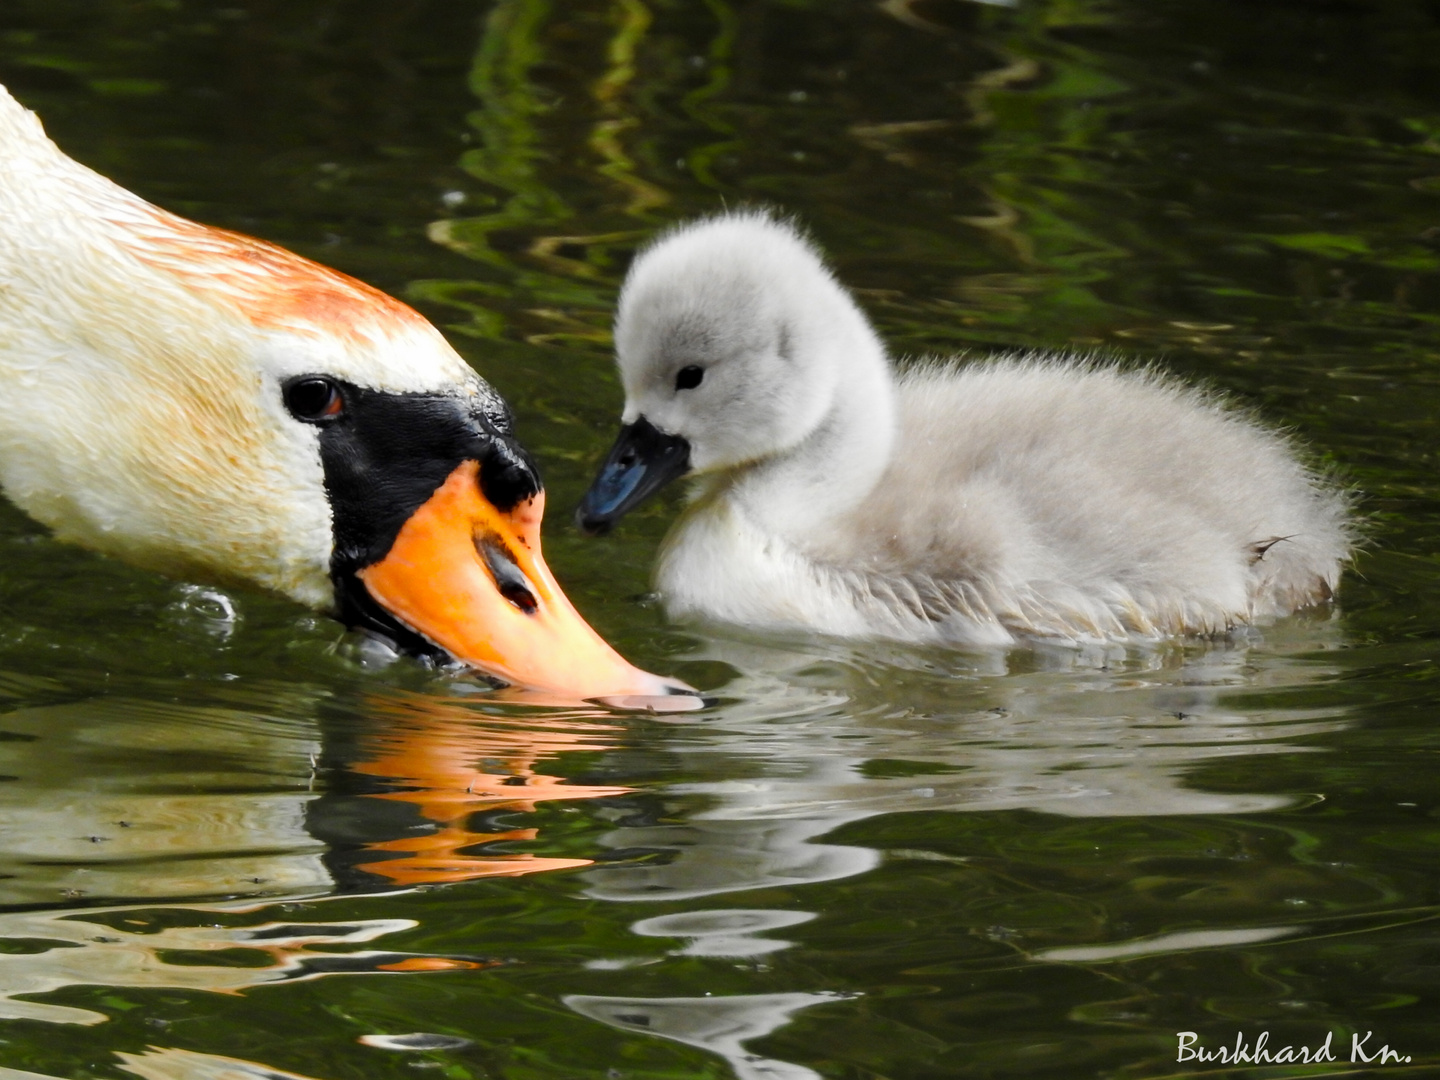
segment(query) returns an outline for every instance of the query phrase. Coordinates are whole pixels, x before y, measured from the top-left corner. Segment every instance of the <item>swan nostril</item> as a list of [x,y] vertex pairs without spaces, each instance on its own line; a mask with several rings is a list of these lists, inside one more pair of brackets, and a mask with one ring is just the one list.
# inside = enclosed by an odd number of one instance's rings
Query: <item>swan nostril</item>
[[498,591],[515,608],[525,614],[534,614],[538,609],[538,601],[529,587],[528,581],[513,555],[500,538],[491,532],[474,536],[475,547],[496,585]]

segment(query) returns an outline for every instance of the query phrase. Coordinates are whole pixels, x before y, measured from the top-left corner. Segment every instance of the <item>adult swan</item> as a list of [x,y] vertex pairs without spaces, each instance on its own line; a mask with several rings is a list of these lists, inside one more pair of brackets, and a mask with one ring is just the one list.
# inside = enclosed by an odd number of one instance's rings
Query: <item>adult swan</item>
[[682,688],[629,666],[577,615],[545,566],[538,537],[544,496],[534,464],[513,436],[510,409],[415,311],[366,285],[259,240],[196,224],[156,208],[65,156],[46,136],[38,119],[0,87],[0,487],[14,503],[65,539],[167,574],[262,586],[387,636],[410,651],[455,658],[500,680],[572,696],[662,695]]

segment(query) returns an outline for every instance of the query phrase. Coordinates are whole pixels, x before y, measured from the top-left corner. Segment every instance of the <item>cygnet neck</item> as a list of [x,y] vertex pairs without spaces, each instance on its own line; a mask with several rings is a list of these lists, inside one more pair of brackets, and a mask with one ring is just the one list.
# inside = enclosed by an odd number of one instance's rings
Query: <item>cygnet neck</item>
[[871,493],[888,466],[896,436],[897,422],[893,373],[887,353],[863,315],[852,308],[853,324],[832,341],[833,356],[826,359],[839,369],[830,408],[809,434],[796,445],[749,466],[735,478],[732,495],[756,523],[767,531],[798,541],[813,536],[818,525],[848,513]]

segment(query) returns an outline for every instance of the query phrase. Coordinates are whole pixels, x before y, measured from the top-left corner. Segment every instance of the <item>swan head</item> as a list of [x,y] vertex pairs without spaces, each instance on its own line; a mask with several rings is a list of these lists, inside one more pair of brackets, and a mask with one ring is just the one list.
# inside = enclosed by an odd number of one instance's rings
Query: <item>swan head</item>
[[46,138],[37,119],[0,91],[0,361],[0,486],[15,503],[66,539],[172,575],[262,586],[385,636],[405,651],[462,662],[506,683],[577,698],[667,695],[689,689],[631,667],[574,611],[545,564],[539,543],[545,493],[535,464],[516,438],[510,408],[415,310],[362,283],[265,242],[190,222],[158,209],[67,158]]
[[792,224],[760,210],[711,217],[666,233],[636,258],[622,289],[615,325],[616,359],[626,398],[620,436],[578,511],[577,522],[586,533],[605,532],[620,516],[674,477],[736,470],[783,456],[805,442],[829,417],[849,359],[859,353],[883,356],[883,348],[846,290],[834,279],[817,251]]

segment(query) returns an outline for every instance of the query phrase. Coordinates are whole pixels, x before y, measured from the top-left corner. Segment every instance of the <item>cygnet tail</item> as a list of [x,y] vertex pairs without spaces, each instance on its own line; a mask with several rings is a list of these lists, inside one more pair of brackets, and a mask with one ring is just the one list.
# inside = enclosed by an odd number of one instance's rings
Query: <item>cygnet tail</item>
[[1247,547],[1252,614],[1258,620],[1286,616],[1302,608],[1330,602],[1335,597],[1343,568],[1350,562],[1359,540],[1352,513],[1353,498],[1331,481],[1311,475],[1305,514],[1297,515],[1298,527],[1285,533],[1257,536]]

